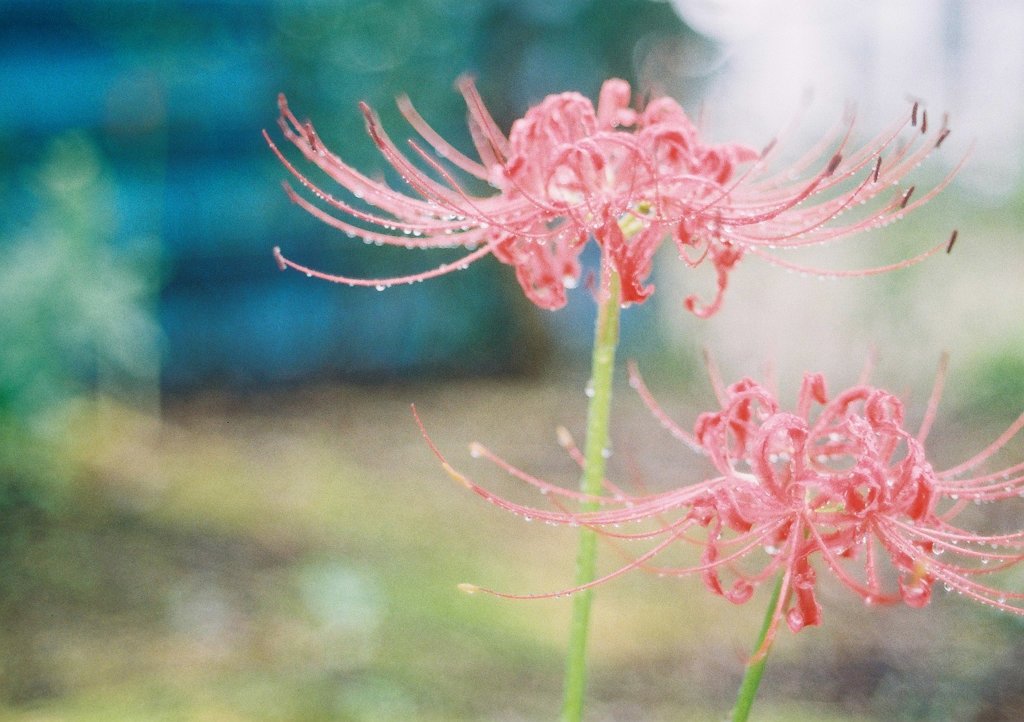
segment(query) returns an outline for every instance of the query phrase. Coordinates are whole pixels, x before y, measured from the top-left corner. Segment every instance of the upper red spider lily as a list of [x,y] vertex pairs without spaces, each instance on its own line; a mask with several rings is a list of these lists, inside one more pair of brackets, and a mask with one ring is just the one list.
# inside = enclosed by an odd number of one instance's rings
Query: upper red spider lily
[[[603,83],[596,110],[588,99],[575,92],[550,95],[514,123],[507,138],[487,111],[471,79],[463,78],[458,84],[468,106],[468,121],[478,160],[457,151],[424,121],[406,97],[398,100],[399,109],[424,141],[409,140],[410,154],[404,154],[386,134],[375,114],[361,103],[370,137],[413,192],[407,194],[358,172],[322,144],[310,122],[300,122],[279,96],[281,132],[304,156],[348,192],[344,198],[325,192],[289,161],[265,132],[267,143],[292,175],[319,201],[319,205],[285,184],[290,199],[331,226],[368,242],[426,249],[462,246],[465,256],[422,273],[390,278],[362,279],[324,273],[293,262],[275,248],[277,263],[323,279],[351,285],[384,287],[423,280],[463,268],[489,254],[512,266],[527,297],[541,308],[556,309],[566,303],[566,289],[578,285],[581,273],[579,254],[591,237],[601,247],[601,293],[606,293],[614,272],[620,277],[623,304],[645,301],[654,288],[647,283],[655,252],[665,237],[674,239],[680,259],[692,268],[709,259],[717,273],[717,293],[708,305],[688,296],[685,307],[702,317],[719,309],[731,269],[748,252],[788,268],[826,275],[864,275],[908,266],[943,248],[942,243],[915,257],[888,266],[858,271],[825,271],[799,267],[778,257],[772,250],[812,245],[884,225],[930,199],[948,180],[914,198],[914,187],[892,188],[947,138],[946,124],[928,131],[927,115],[915,105],[908,115],[860,148],[851,149],[852,120],[844,124],[796,161],[771,169],[777,142],[758,153],[742,144],[707,145],[680,106],[672,98],[657,97],[640,110],[630,108],[630,85],[615,78]],[[471,196],[455,177],[455,170],[492,185],[495,194]],[[835,223],[840,214],[877,197],[880,202],[845,223]],[[913,126],[909,141],[901,132]]]
[[[594,497],[561,488],[525,473],[476,443],[471,449],[544,494],[555,508],[543,509],[515,503],[489,491],[451,467],[427,438],[446,470],[480,497],[522,516],[555,524],[591,527],[625,553],[625,542],[646,544],[645,550],[594,582],[552,593],[515,595],[463,584],[465,591],[482,591],[510,598],[542,598],[575,593],[637,568],[672,576],[699,574],[709,590],[738,604],[749,600],[758,585],[782,577],[782,588],[761,653],[767,649],[782,618],[793,631],[821,622],[821,609],[816,596],[817,572],[827,570],[869,604],[903,603],[917,608],[928,604],[935,583],[1003,611],[1024,615],[1024,593],[999,590],[980,579],[1024,559],[1024,531],[984,535],[956,525],[957,516],[973,503],[1010,499],[1024,494],[1024,462],[995,471],[977,471],[1024,426],[1024,413],[999,438],[971,458],[945,471],[935,471],[922,447],[933,421],[944,375],[941,369],[922,425],[915,435],[904,429],[904,404],[893,394],[863,383],[830,397],[821,374],[806,374],[794,411],[783,411],[771,391],[747,377],[727,388],[711,373],[722,409],[700,415],[691,434],[677,425],[654,400],[633,368],[630,379],[654,414],[673,435],[711,460],[717,474],[703,481],[656,494],[630,494],[608,483],[609,495]],[[682,543],[700,549],[699,563],[682,566],[659,566],[654,559]],[[583,459],[564,432],[560,440],[579,464]],[[581,512],[570,509],[582,500],[600,505],[597,511]],[[619,526],[640,521],[638,530],[626,533]]]

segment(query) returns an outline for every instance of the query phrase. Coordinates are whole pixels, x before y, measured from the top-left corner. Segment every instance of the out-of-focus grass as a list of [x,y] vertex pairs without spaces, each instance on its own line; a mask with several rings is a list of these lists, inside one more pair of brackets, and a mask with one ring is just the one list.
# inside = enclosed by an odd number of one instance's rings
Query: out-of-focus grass
[[[464,443],[477,438],[533,473],[571,485],[577,472],[554,441],[554,426],[583,418],[582,381],[535,381],[468,383],[438,388],[315,388],[244,398],[214,393],[169,403],[162,423],[108,402],[81,407],[67,451],[77,469],[70,508],[32,547],[33,604],[19,610],[19,630],[4,635],[9,663],[23,660],[23,697],[0,712],[4,720],[354,720],[548,720],[557,708],[568,601],[519,602],[460,594],[454,586],[463,580],[520,592],[558,590],[572,577],[573,533],[507,516],[446,477],[412,422],[407,402],[414,399],[433,438],[458,468],[510,495],[521,491],[499,471],[471,458]],[[1020,688],[1018,628],[962,600],[939,595],[929,610],[867,609],[847,592],[825,582],[825,626],[793,635],[781,631],[755,715],[762,720],[968,719],[991,689]],[[600,590],[594,620],[591,720],[719,720],[728,709],[765,600],[737,608],[707,594],[697,579],[663,580],[632,574]],[[700,471],[684,449],[674,447],[624,388],[615,425],[615,474],[689,481]],[[693,419],[688,401],[665,399],[680,420]]]

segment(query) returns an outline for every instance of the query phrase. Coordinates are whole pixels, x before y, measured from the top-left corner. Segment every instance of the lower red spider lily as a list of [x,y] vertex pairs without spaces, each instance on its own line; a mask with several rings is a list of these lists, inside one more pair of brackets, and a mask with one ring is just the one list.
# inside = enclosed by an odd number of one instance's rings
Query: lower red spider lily
[[[830,398],[821,374],[805,374],[794,412],[783,411],[771,391],[747,377],[725,388],[712,369],[712,381],[722,409],[700,415],[692,433],[676,425],[652,397],[633,367],[630,380],[652,412],[674,436],[710,459],[718,474],[701,482],[654,494],[629,494],[609,483],[607,496],[593,497],[556,486],[516,468],[477,443],[472,446],[472,455],[486,458],[546,496],[554,508],[544,509],[514,503],[484,488],[451,467],[428,437],[427,441],[451,476],[491,503],[527,518],[555,524],[591,527],[622,551],[627,544],[646,544],[644,552],[631,554],[624,565],[589,584],[542,594],[508,594],[467,584],[461,588],[516,599],[555,597],[575,593],[636,569],[672,576],[699,574],[709,590],[738,604],[748,601],[759,584],[782,577],[782,590],[760,653],[768,649],[782,618],[793,631],[821,622],[821,609],[816,596],[817,572],[828,571],[869,604],[928,605],[935,583],[994,608],[1024,616],[1024,593],[1003,591],[981,580],[1024,559],[1024,531],[986,535],[957,526],[956,519],[971,504],[1014,498],[1024,494],[1024,462],[986,473],[977,471],[1024,427],[1024,413],[990,446],[946,471],[935,471],[922,447],[933,422],[945,372],[942,364],[921,426],[916,435],[904,429],[904,404],[893,394],[863,383]],[[687,566],[658,566],[656,558],[682,543],[700,549],[700,562]],[[566,433],[559,433],[562,444],[579,464],[582,457]],[[601,505],[598,511],[576,512],[569,507],[584,501]],[[619,527],[634,521],[644,525],[626,534]]]
[[[280,132],[304,157],[344,190],[341,196],[325,191],[289,160],[265,132],[271,149],[311,199],[285,184],[289,197],[311,214],[348,235],[373,243],[421,249],[462,248],[462,258],[422,272],[399,277],[368,279],[323,273],[296,262],[275,249],[278,265],[341,284],[379,287],[420,281],[460,269],[489,254],[514,267],[524,294],[538,306],[555,310],[566,303],[566,290],[579,284],[581,251],[591,239],[601,248],[601,292],[606,293],[612,276],[619,276],[623,304],[643,302],[654,289],[648,282],[656,250],[671,237],[681,261],[693,268],[707,261],[715,267],[717,289],[710,303],[689,295],[684,305],[697,316],[708,317],[720,307],[731,271],[748,252],[789,269],[824,275],[867,275],[909,266],[947,246],[945,242],[905,261],[868,270],[834,272],[795,266],[776,251],[813,245],[883,226],[931,199],[948,181],[914,197],[914,186],[893,189],[950,134],[944,122],[930,131],[918,106],[859,149],[851,146],[852,120],[841,125],[793,163],[774,164],[780,143],[771,143],[760,153],[739,143],[708,144],[679,105],[669,97],[654,98],[641,110],[630,109],[631,89],[624,80],[612,79],[603,84],[596,109],[590,100],[575,92],[550,95],[513,123],[507,138],[492,119],[470,78],[458,82],[468,108],[468,123],[478,159],[462,154],[440,136],[403,97],[398,107],[423,141],[410,141],[406,154],[388,137],[376,115],[363,103],[368,133],[387,161],[408,185],[409,193],[362,174],[326,148],[310,123],[299,120],[280,96]],[[468,176],[494,189],[488,194],[471,196],[457,176]],[[878,200],[861,211],[859,205]]]

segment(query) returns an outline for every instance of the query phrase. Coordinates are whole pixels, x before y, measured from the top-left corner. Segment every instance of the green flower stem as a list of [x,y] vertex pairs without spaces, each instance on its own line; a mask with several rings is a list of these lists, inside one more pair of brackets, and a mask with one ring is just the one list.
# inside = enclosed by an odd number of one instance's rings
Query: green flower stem
[[[746,722],[756,696],[766,663],[769,649],[765,649],[759,659],[748,665],[741,683],[734,708],[729,718],[730,722]],[[764,645],[766,636],[771,626],[783,584],[784,575],[780,575],[770,599],[764,621],[754,648],[755,655]]]
[[[587,392],[589,397],[585,448],[584,452],[585,462],[580,487],[584,494],[596,496],[602,492],[609,441],[609,425],[615,355],[619,337],[619,323],[621,290],[619,275],[613,272],[609,285],[607,299],[598,306],[592,360],[592,370]],[[593,591],[588,589],[574,595],[568,653],[565,669],[563,706],[561,719],[565,722],[578,722],[582,719],[586,682],[586,650]],[[593,581],[596,575],[597,535],[593,529],[580,528],[575,580],[577,585],[583,585]],[[581,504],[583,511],[593,511],[599,507],[594,501]]]

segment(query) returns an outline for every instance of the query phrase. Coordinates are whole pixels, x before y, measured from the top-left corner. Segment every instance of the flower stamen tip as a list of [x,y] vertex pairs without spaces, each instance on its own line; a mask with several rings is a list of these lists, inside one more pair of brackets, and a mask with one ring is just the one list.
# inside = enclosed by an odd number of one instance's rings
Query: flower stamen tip
[[838,167],[842,161],[843,157],[841,153],[835,153],[832,157],[826,169],[825,174],[827,176],[831,176],[835,171]]
[[456,470],[447,462],[443,462],[442,465],[443,470],[453,479],[468,489],[474,489],[473,484],[462,474]]
[[476,585],[469,583],[461,583],[457,585],[458,590],[464,593],[472,595],[480,591],[480,587]]

